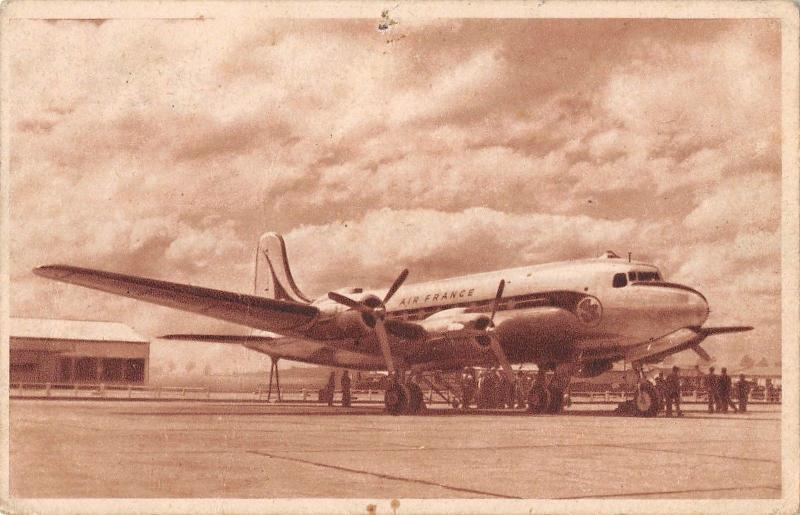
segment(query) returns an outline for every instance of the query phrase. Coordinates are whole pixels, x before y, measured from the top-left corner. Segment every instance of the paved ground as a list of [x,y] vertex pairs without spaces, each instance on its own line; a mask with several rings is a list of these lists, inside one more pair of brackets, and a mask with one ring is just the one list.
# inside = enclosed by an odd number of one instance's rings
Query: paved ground
[[780,498],[780,406],[762,406],[745,415],[707,415],[697,406],[682,419],[617,418],[583,406],[559,416],[531,416],[520,413],[457,414],[448,409],[429,410],[429,416],[391,417],[372,407],[332,408],[315,406],[176,402],[11,400],[11,494],[15,497],[249,497],[545,498],[554,499],[599,497]]

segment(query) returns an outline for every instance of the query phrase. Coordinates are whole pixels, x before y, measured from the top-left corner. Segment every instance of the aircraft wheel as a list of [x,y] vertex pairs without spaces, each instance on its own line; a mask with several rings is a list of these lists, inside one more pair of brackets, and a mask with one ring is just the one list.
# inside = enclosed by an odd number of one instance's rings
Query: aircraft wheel
[[543,387],[534,385],[528,393],[528,412],[534,414],[540,414],[544,412],[550,404],[550,391]]
[[563,409],[564,403],[564,393],[560,390],[554,389],[549,391],[550,400],[546,408],[546,412],[552,414],[556,414],[560,413]]
[[660,398],[657,390],[653,385],[648,382],[642,382],[639,386],[634,399],[634,404],[637,416],[648,417],[653,417],[658,413],[659,407],[659,400]]
[[409,414],[415,414],[420,412],[424,408],[424,404],[423,395],[421,388],[417,384],[413,383],[408,383],[406,386],[409,392],[408,403],[407,409]]
[[392,415],[399,415],[405,411],[408,401],[408,390],[398,383],[393,382],[386,388],[384,399],[386,411]]

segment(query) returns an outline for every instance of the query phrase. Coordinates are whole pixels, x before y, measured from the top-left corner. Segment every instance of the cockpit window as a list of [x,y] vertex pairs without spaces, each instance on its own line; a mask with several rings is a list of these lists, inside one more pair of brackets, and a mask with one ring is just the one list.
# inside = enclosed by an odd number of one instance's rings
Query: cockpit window
[[619,288],[624,287],[627,285],[627,281],[626,274],[624,273],[619,273],[614,275],[613,279],[613,283],[612,283],[614,288]]
[[628,271],[628,277],[629,281],[634,282],[657,281],[662,281],[659,271]]

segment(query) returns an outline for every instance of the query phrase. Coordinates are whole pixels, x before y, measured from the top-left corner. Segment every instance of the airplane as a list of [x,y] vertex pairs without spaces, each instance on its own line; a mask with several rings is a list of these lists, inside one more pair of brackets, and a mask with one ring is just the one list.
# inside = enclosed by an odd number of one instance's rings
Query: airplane
[[387,371],[390,379],[384,395],[385,410],[392,415],[420,413],[424,407],[422,391],[415,379],[422,373],[458,371],[466,367],[500,367],[511,385],[515,381],[512,364],[535,363],[540,373],[527,395],[529,413],[557,413],[562,411],[564,395],[572,376],[593,377],[611,369],[616,361],[630,363],[638,381],[632,405],[637,416],[654,416],[660,408],[660,395],[646,377],[645,366],[690,348],[707,361],[711,358],[700,345],[708,336],[752,330],[751,326],[703,327],[711,311],[704,295],[692,287],[665,281],[656,265],[622,258],[609,250],[597,258],[532,265],[405,285],[409,271],[405,269],[388,289],[368,290],[358,287],[341,288],[313,300],[300,293],[290,269],[285,242],[279,234],[269,231],[260,237],[256,252],[253,294],[244,294],[66,265],[39,266],[32,271],[39,276],[223,320],[251,328],[252,335],[174,334],[162,338],[238,344],[273,357],[354,370]]

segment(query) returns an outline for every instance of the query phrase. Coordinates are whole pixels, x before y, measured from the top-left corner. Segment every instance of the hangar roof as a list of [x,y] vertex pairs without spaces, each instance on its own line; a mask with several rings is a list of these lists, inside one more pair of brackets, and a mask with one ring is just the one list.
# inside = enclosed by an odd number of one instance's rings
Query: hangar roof
[[116,322],[52,319],[10,318],[10,337],[67,340],[127,342],[146,343],[149,341],[139,335],[132,328],[122,323]]

